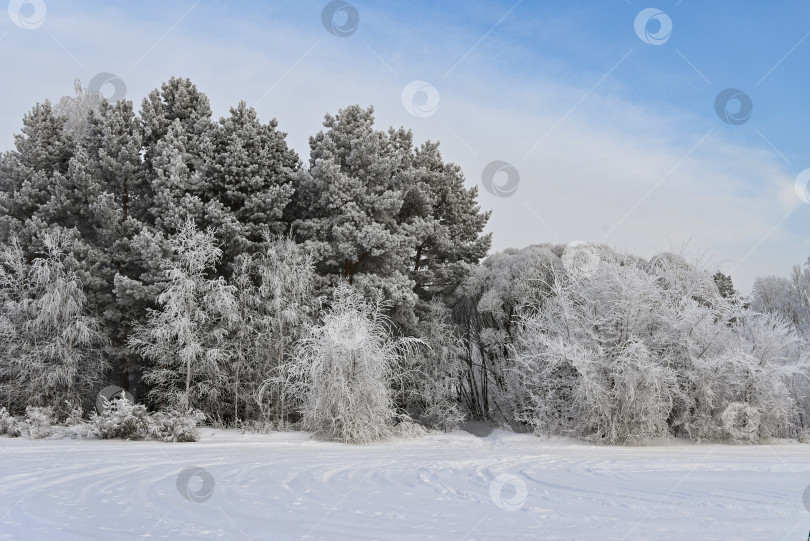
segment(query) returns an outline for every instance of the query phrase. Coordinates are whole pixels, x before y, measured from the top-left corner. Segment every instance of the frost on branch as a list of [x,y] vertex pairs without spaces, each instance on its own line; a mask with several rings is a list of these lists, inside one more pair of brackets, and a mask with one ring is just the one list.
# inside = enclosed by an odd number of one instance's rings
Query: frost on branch
[[289,391],[298,398],[303,427],[337,441],[352,443],[364,443],[382,439],[392,434],[393,419],[396,413],[391,385],[403,356],[410,353],[422,341],[412,338],[393,338],[388,321],[383,313],[385,307],[380,296],[373,302],[367,302],[347,284],[343,284],[335,291],[331,306],[324,314],[322,323],[311,328],[309,334],[297,343],[295,359],[284,367]]
[[449,316],[449,311],[439,302],[435,301],[426,305],[426,311],[419,326],[419,335],[425,343],[414,349],[414,354],[405,358],[400,381],[394,382],[397,404],[411,416],[426,426],[447,431],[457,429],[466,418],[460,402],[461,389],[460,381],[464,368],[462,361],[465,353],[464,342],[457,334]]
[[800,378],[802,352],[796,330],[775,316],[756,313],[744,307],[739,299],[722,297],[708,275],[685,264],[679,257],[657,257],[647,265],[623,265],[606,259],[590,280],[557,279],[542,310],[524,313],[519,319],[519,333],[514,347],[516,366],[513,391],[518,406],[516,418],[539,432],[574,435],[602,443],[642,443],[659,436],[682,435],[695,439],[759,441],[773,437],[797,437],[798,413],[796,393],[790,390]]
[[153,367],[144,375],[144,380],[153,386],[148,396],[162,407],[183,410],[194,408],[213,414],[220,412],[222,391],[227,388],[227,370],[228,354],[224,347],[229,325],[236,316],[236,304],[233,287],[228,285],[222,277],[208,277],[221,256],[212,231],[198,232],[192,220],[187,220],[182,229],[170,241],[177,259],[167,263],[166,274],[169,281],[167,287],[157,298],[162,309],[149,311],[147,324],[138,327],[130,343],[153,362]]
[[20,413],[29,406],[53,406],[59,418],[64,418],[74,406],[89,406],[89,399],[108,366],[101,353],[107,340],[100,334],[98,321],[86,312],[86,299],[79,276],[70,269],[75,262],[71,256],[72,240],[65,231],[58,230],[41,234],[46,253],[29,264],[16,238],[0,248],[0,372],[0,401],[13,413]]
[[233,403],[233,421],[261,418],[266,424],[274,420],[277,426],[285,426],[291,412],[290,398],[283,379],[263,384],[269,374],[278,375],[281,367],[292,360],[295,342],[302,336],[315,315],[318,303],[313,291],[315,276],[312,256],[288,237],[275,238],[266,231],[257,253],[240,255],[235,262],[232,283],[236,288],[238,319],[232,328],[228,343],[231,358],[229,375],[232,394],[228,399]]
[[126,398],[115,399],[110,401],[104,398],[104,406],[101,413],[92,415],[90,423],[96,434],[103,439],[117,438],[122,439],[153,439],[169,442],[185,442],[198,441],[197,424],[203,421],[205,416],[200,411],[194,410],[179,411],[173,410],[148,413],[145,406],[139,404],[135,404]]

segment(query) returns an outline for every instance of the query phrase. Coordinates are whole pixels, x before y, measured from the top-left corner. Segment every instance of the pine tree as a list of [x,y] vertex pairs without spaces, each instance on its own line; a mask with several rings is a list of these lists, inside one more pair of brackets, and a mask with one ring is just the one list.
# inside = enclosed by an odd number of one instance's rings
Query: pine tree
[[490,212],[481,212],[477,200],[477,187],[467,189],[464,185],[464,177],[459,166],[443,162],[437,143],[427,142],[413,153],[409,174],[413,178],[406,191],[399,219],[416,239],[416,247],[410,276],[416,284],[416,291],[424,302],[436,296],[446,297],[453,295],[460,284],[487,253],[491,245],[491,234],[481,235],[490,215]]
[[229,223],[229,218],[219,202],[206,197],[208,178],[207,169],[211,160],[213,124],[208,98],[190,80],[173,77],[159,89],[154,90],[143,100],[140,116],[144,160],[147,172],[147,180],[153,191],[153,198],[150,205],[150,220],[165,237],[171,236],[183,228],[187,218],[191,217],[199,228],[205,229],[216,224],[220,229],[220,234],[226,236],[229,229],[238,229],[238,224]]
[[153,155],[151,160],[150,183],[154,192],[154,198],[150,213],[156,228],[166,236],[170,236],[180,231],[188,218],[193,219],[198,228],[206,228],[215,220],[223,230],[222,234],[228,236],[227,232],[239,230],[239,226],[216,200],[207,200],[205,193],[209,180],[206,174],[205,162],[206,158],[198,154],[199,143],[192,134],[188,133],[180,120],[175,120],[169,127],[167,132],[150,151]]
[[310,139],[310,179],[298,183],[294,206],[307,214],[298,217],[293,226],[295,235],[315,254],[318,272],[335,284],[344,279],[368,294],[380,288],[394,306],[394,321],[413,329],[416,322],[415,311],[420,298],[425,301],[434,295],[451,292],[489,247],[489,236],[480,236],[488,215],[480,213],[475,201],[475,189],[465,190],[458,166],[443,164],[435,145],[427,144],[418,152],[413,149],[412,134],[404,129],[382,132],[374,129],[373,110],[351,105],[334,116],[327,115],[324,124],[326,129]]
[[730,298],[735,296],[736,292],[731,277],[718,270],[712,277],[720,293],[723,298]]
[[[107,264],[97,267],[103,279],[103,298],[99,301],[107,332],[111,339],[116,372],[113,380],[124,389],[135,390],[137,383],[136,374],[140,367],[140,358],[126,343],[135,323],[145,319],[147,308],[153,307],[163,278],[157,271],[159,263],[144,256],[151,252],[136,245],[136,239],[146,230],[151,229],[152,220],[149,212],[154,197],[141,153],[143,149],[141,124],[134,112],[132,103],[123,100],[111,105],[105,99],[91,118],[85,143],[90,159],[90,172],[103,188],[104,193],[96,202],[98,225],[93,237]],[[125,282],[128,288],[117,287]]]
[[219,201],[230,220],[210,224],[226,234],[228,224],[234,223],[239,225],[230,238],[224,235],[225,245],[223,263],[231,263],[238,254],[255,252],[262,240],[264,230],[275,235],[287,233],[288,226],[283,219],[284,212],[291,199],[295,182],[301,163],[296,153],[288,148],[285,140],[286,134],[276,129],[278,124],[275,119],[266,125],[259,122],[255,110],[240,102],[238,106],[230,110],[230,116],[221,119],[212,133],[212,149],[210,162],[207,166],[208,181],[205,185],[204,199]]
[[228,267],[240,253],[255,251],[262,240],[262,232],[266,229],[275,234],[286,233],[289,228],[284,216],[297,181],[301,164],[297,154],[288,148],[285,140],[286,134],[277,130],[277,121],[261,125],[254,110],[242,102],[217,123],[211,122],[207,97],[188,80],[173,78],[158,91],[153,91],[143,104],[142,117],[145,157],[154,194],[151,212],[158,230],[169,236],[183,227],[186,217],[192,217],[199,228],[215,227],[225,247],[219,271],[229,275]]
[[150,168],[156,153],[156,146],[168,133],[170,128],[175,121],[179,122],[190,141],[188,151],[191,156],[197,158],[203,155],[203,149],[207,143],[207,137],[211,129],[211,110],[208,98],[188,79],[171,77],[169,81],[162,84],[160,90],[155,89],[143,100],[140,116],[142,124],[146,163]]
[[31,170],[45,173],[48,177],[57,172],[65,174],[75,148],[75,139],[64,129],[67,118],[56,113],[49,101],[37,105],[23,119],[22,133],[15,136],[15,145],[23,165]]
[[75,151],[75,141],[64,129],[66,118],[56,114],[48,101],[37,105],[24,117],[22,133],[15,136],[15,150],[3,154],[0,160],[0,234],[2,242],[9,242],[13,235],[18,237],[24,247],[28,247],[31,240],[42,227],[42,223],[31,223],[31,218],[35,216],[41,206],[53,197],[53,176],[67,174],[70,161]]

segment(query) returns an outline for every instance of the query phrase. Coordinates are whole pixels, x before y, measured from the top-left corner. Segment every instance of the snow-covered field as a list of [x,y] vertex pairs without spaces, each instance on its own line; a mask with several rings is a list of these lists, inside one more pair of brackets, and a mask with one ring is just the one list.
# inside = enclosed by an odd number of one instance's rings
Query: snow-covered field
[[84,440],[33,441],[0,437],[0,539],[130,539],[134,538],[199,539],[351,539],[505,539],[722,539],[805,540],[810,526],[810,514],[803,505],[803,494],[810,481],[810,446],[793,443],[763,446],[705,445],[665,442],[649,447],[598,447],[563,439],[546,440],[497,430],[484,438],[463,431],[365,446],[353,446],[316,441],[307,433],[274,433],[263,435],[205,429],[200,442],[188,444]]

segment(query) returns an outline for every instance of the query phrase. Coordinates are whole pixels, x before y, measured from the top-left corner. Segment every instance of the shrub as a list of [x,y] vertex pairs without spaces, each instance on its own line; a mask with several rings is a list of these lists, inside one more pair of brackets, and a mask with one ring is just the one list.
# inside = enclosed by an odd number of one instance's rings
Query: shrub
[[0,435],[7,435],[11,437],[19,437],[21,434],[20,428],[16,419],[10,415],[6,408],[2,407],[0,410]]
[[190,410],[185,412],[176,410],[162,411],[149,414],[144,406],[133,403],[125,398],[110,401],[104,400],[104,407],[101,414],[94,414],[91,418],[91,424],[102,439],[118,438],[125,439],[153,439],[169,442],[185,442],[198,441],[197,424],[203,421],[205,417],[203,413],[197,410]]
[[25,412],[25,417],[20,426],[21,432],[27,432],[28,437],[32,439],[41,439],[46,438],[54,434],[53,426],[56,422],[56,415],[52,406],[44,407],[27,406]]
[[125,398],[110,400],[103,398],[104,406],[101,414],[94,413],[91,417],[91,423],[96,430],[100,438],[105,439],[119,438],[124,439],[146,439],[149,435],[150,420],[145,406],[133,403]]
[[291,393],[299,399],[303,427],[337,441],[352,443],[364,443],[386,438],[392,434],[392,420],[396,415],[391,384],[404,355],[412,353],[413,347],[423,341],[412,338],[392,338],[387,318],[383,314],[384,304],[380,294],[372,304],[367,302],[346,283],[335,291],[333,303],[324,315],[322,324],[311,328],[309,334],[298,343],[295,359],[284,367]]
[[642,443],[662,435],[687,436],[692,439],[757,441],[797,435],[798,407],[791,386],[800,376],[801,346],[795,331],[775,316],[754,313],[735,298],[722,298],[712,280],[677,257],[658,257],[645,267],[618,264],[604,260],[592,275],[568,281],[557,280],[543,309],[521,314],[513,354],[517,366],[512,381],[517,406],[515,418],[539,432],[573,435],[602,443]]
[[198,424],[205,420],[205,415],[198,410],[190,410],[185,412],[173,410],[164,412],[156,412],[152,414],[149,420],[149,436],[153,439],[168,442],[193,442],[199,440],[199,435],[196,429]]

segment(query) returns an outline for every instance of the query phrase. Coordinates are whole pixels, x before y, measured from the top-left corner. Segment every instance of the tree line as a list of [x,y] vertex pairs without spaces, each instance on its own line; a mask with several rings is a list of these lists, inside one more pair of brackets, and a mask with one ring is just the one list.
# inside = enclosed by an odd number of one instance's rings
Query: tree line
[[[742,299],[722,272],[712,276],[670,253],[647,260],[618,254],[604,246],[540,245],[489,255],[491,235],[482,233],[490,214],[482,211],[459,166],[444,161],[435,142],[415,145],[410,130],[374,128],[373,109],[353,105],[325,117],[322,130],[310,138],[307,164],[289,146],[275,119],[263,125],[244,101],[214,121],[208,99],[189,79],[173,78],[145,97],[138,112],[128,100],[111,103],[77,85],[75,96],[38,104],[25,116],[14,149],[0,155],[0,405],[17,414],[32,406],[52,406],[65,418],[79,407],[90,410],[102,386],[118,384],[153,410],[200,410],[212,422],[233,426],[255,423],[310,428],[342,441],[369,441],[387,436],[397,422],[451,429],[467,418],[485,419],[546,433],[575,435],[606,443],[642,442],[665,434],[699,439],[801,437],[806,417],[806,313],[787,312],[773,279],[758,281],[753,300]],[[809,304],[803,289],[797,302]]]

